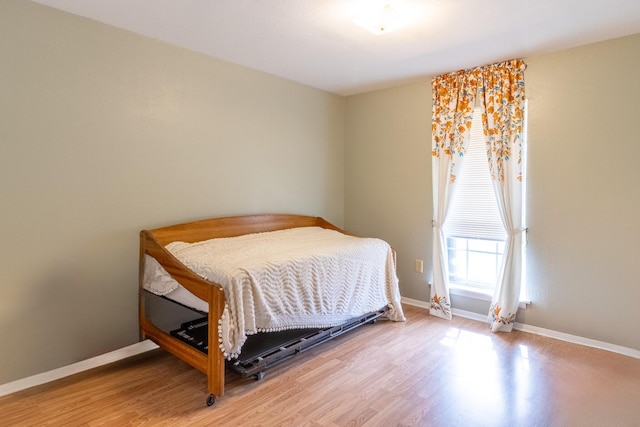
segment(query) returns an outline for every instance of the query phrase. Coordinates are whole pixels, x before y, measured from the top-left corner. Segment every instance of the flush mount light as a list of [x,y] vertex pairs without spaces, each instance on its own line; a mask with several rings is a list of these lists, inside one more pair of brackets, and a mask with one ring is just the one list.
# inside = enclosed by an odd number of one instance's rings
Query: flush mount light
[[401,21],[400,16],[396,8],[390,1],[361,1],[354,4],[354,22],[361,27],[377,35],[388,33],[396,29],[401,26]]

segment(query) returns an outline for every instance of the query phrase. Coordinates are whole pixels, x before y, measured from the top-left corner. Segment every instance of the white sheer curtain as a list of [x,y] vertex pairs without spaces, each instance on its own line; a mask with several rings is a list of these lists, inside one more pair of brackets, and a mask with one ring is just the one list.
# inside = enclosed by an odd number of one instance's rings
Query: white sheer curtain
[[522,60],[516,59],[501,63],[442,75],[432,79],[433,99],[432,132],[433,232],[433,281],[430,298],[430,314],[448,319],[452,318],[448,281],[448,260],[446,236],[443,230],[449,208],[456,189],[456,177],[462,167],[472,121],[474,104],[478,94],[481,107],[489,168],[501,218],[507,234],[502,265],[500,270],[488,318],[492,331],[512,331],[518,307],[522,277],[522,249],[524,228],[522,222],[522,172],[523,168],[522,149],[524,130],[524,71],[526,67]]
[[455,72],[436,77],[432,81],[433,98],[432,111],[432,174],[433,196],[433,281],[430,292],[430,314],[451,320],[451,308],[448,281],[448,266],[447,243],[443,228],[455,191],[456,177],[462,167],[472,121],[476,89],[475,82],[469,79],[465,72]]
[[524,226],[522,222],[523,161],[524,113],[525,104],[524,71],[526,67],[522,60],[513,60],[481,68],[481,84],[483,123],[490,171],[501,218],[507,233],[502,263],[493,297],[488,319],[492,331],[512,331],[519,303],[522,278]]

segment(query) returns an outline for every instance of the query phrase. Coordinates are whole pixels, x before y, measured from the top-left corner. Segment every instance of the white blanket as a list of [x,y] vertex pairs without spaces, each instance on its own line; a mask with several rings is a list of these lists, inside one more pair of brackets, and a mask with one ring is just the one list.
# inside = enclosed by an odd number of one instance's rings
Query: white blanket
[[[404,321],[391,247],[381,239],[355,237],[319,227],[305,227],[226,238],[219,238],[195,243],[173,242],[165,247],[193,272],[224,287],[226,302],[225,311],[219,324],[220,348],[228,359],[238,356],[247,336],[256,333],[298,328],[325,327],[338,325],[354,317],[387,307],[390,320]],[[153,291],[163,293],[161,284]]]

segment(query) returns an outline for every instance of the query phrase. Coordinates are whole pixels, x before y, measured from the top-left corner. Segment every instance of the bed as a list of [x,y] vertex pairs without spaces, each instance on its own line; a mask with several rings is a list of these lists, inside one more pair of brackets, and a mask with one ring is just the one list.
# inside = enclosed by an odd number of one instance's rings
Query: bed
[[[278,361],[363,324],[371,323],[381,316],[396,321],[404,321],[395,269],[395,253],[387,243],[379,239],[354,237],[320,217],[296,215],[251,215],[202,220],[140,232],[139,305],[140,339],[149,339],[177,357],[206,374],[209,394],[206,402],[210,407],[224,392],[225,366],[236,366],[243,372],[261,378],[267,360]],[[275,351],[255,350],[254,342],[275,340]],[[250,362],[244,355],[253,353],[257,355]]]

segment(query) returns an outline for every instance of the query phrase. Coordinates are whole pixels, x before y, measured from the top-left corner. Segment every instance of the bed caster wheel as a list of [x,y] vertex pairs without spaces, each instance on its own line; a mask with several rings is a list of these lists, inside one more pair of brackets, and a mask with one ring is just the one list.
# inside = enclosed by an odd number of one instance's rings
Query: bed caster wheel
[[206,405],[208,406],[212,406],[215,403],[216,397],[215,395],[211,394],[207,397],[206,401]]
[[263,379],[265,375],[265,374],[264,370],[253,375],[253,377],[255,381],[259,381]]

